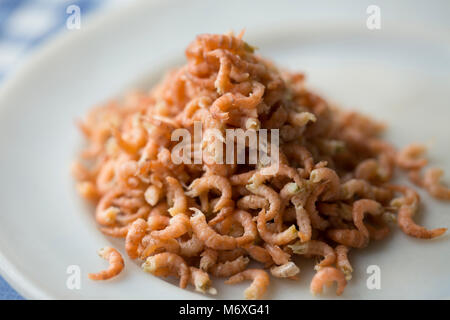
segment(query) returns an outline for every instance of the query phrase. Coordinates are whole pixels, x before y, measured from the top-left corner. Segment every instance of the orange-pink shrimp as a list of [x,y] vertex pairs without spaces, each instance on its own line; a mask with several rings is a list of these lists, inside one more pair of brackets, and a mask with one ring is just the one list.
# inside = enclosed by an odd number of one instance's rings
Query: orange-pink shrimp
[[251,194],[253,195],[248,195],[243,197],[238,200],[236,204],[238,208],[245,210],[252,209],[259,209],[268,207],[269,202],[264,198],[260,196]]
[[128,225],[121,227],[100,227],[99,230],[104,234],[112,237],[119,238],[125,238],[128,232],[128,230],[130,226]]
[[100,257],[101,257],[109,262],[109,268],[101,271],[97,273],[88,273],[88,277],[93,280],[106,280],[116,276],[123,270],[124,266],[124,261],[120,253],[115,249],[111,247],[107,247],[100,249],[98,253]]
[[201,253],[201,257],[199,265],[200,265],[200,269],[207,271],[214,265],[216,264],[218,257],[218,252],[215,250],[209,248],[205,248],[205,250]]
[[269,203],[269,208],[265,215],[267,220],[271,220],[277,215],[279,214],[281,206],[281,201],[280,197],[278,193],[268,186],[264,185],[259,185],[257,186],[253,184],[250,184],[246,186],[248,190],[256,195],[260,196],[266,199]]
[[332,265],[336,259],[336,255],[332,247],[324,242],[316,240],[311,240],[304,243],[297,242],[289,246],[293,251],[293,253],[301,255],[319,255],[325,258],[319,262],[314,269],[318,270],[318,269]]
[[325,168],[320,168],[312,170],[310,174],[310,181],[313,183],[318,183],[324,181],[327,185],[326,191],[321,193],[321,200],[326,201],[334,200],[338,198],[340,193],[340,180],[338,176],[334,170],[324,167]]
[[148,257],[142,265],[143,270],[157,276],[167,276],[171,274],[177,275],[180,279],[179,284],[180,288],[185,288],[190,280],[190,271],[189,267],[182,257],[174,253],[164,252]]
[[165,228],[161,230],[153,231],[151,233],[152,237],[158,238],[162,239],[177,238],[183,235],[189,231],[190,225],[190,221],[188,216],[184,214],[178,214],[170,218],[169,225]]
[[257,228],[255,223],[251,214],[243,210],[236,210],[232,216],[232,219],[240,224],[244,229],[244,234],[241,236],[236,238],[236,243],[240,246],[253,241],[257,238],[258,234]]
[[139,258],[144,261],[148,257],[157,253],[164,252],[162,251],[178,254],[180,253],[180,246],[178,242],[174,239],[164,239],[154,238],[150,236],[152,235],[147,235],[142,239],[141,246],[139,254]]
[[97,223],[106,226],[112,226],[116,223],[116,219],[119,213],[120,213],[120,209],[111,205],[114,199],[121,195],[123,192],[119,190],[111,190],[106,194],[102,197],[97,205],[95,215]]
[[166,180],[168,187],[169,191],[168,191],[172,196],[173,206],[167,211],[173,216],[180,214],[187,214],[187,199],[185,195],[184,191],[179,181],[176,179],[172,177],[167,177]]
[[418,194],[412,189],[404,186],[400,186],[392,185],[391,188],[393,190],[402,193],[404,197],[395,199],[391,203],[392,206],[400,206],[398,213],[397,221],[399,226],[404,233],[413,237],[425,239],[429,239],[437,237],[443,234],[448,229],[444,228],[438,228],[430,230],[418,225],[414,222],[412,218],[418,209],[420,198]]
[[222,263],[217,263],[211,267],[210,266],[209,272],[210,270],[211,274],[217,277],[228,277],[238,273],[244,270],[247,266],[250,261],[248,257],[241,256],[231,261],[226,261]]
[[396,161],[399,167],[406,170],[415,170],[420,169],[427,165],[428,162],[427,159],[419,157],[425,153],[426,149],[425,145],[416,143],[412,143],[399,151],[396,158]]
[[199,253],[203,251],[204,247],[204,245],[202,241],[194,234],[192,234],[191,238],[185,241],[178,239],[178,241],[180,248],[180,255],[186,257],[191,257],[198,256]]
[[254,300],[257,299],[261,299],[266,292],[270,282],[269,275],[265,271],[258,269],[248,269],[237,274],[229,278],[225,283],[228,284],[235,284],[241,282],[245,280],[252,280],[252,284],[244,291],[244,295],[246,299]]
[[450,200],[450,188],[444,186],[439,182],[444,173],[442,169],[435,168],[431,168],[426,171],[424,175],[423,184],[426,189],[429,193],[431,195],[436,198],[444,200]]
[[267,219],[264,208],[258,215],[257,220],[257,228],[262,239],[267,242],[271,244],[278,245],[283,245],[288,243],[297,238],[297,231],[294,224],[290,226],[290,227],[283,231],[279,233],[274,233],[268,230],[266,223]]
[[301,178],[297,170],[284,164],[280,163],[278,164],[272,164],[271,166],[262,168],[257,171],[251,178],[251,179],[248,181],[256,186],[263,184],[266,181],[273,177],[285,176],[293,180],[298,186],[300,188],[304,187],[304,182]]
[[146,202],[152,206],[155,206],[159,201],[162,197],[163,192],[161,188],[155,185],[150,185],[146,190],[144,196]]
[[343,272],[347,281],[351,280],[352,276],[353,269],[349,261],[348,256],[349,248],[346,246],[342,245],[338,245],[335,249],[336,255],[336,264],[337,268]]
[[275,264],[280,265],[282,265],[288,263],[290,259],[290,254],[282,250],[279,246],[266,243],[264,247],[270,255],[275,263]]
[[202,293],[208,293],[213,295],[217,294],[217,290],[216,289],[212,287],[212,283],[210,278],[209,277],[208,273],[200,269],[194,267],[190,267],[190,283],[194,286],[196,291],[198,291]]
[[158,215],[150,215],[147,220],[147,222],[148,230],[151,231],[159,230],[163,229],[169,225],[171,217],[170,219],[168,216]]
[[312,236],[312,230],[311,221],[308,213],[305,208],[306,202],[308,197],[308,193],[302,193],[297,196],[295,196],[290,200],[293,204],[295,209],[296,219],[299,230],[298,235],[301,241],[302,242],[306,242],[310,240]]
[[324,285],[328,287],[334,282],[338,283],[337,284],[337,288],[336,293],[338,296],[342,294],[346,286],[347,282],[345,276],[343,272],[333,267],[326,267],[319,270],[314,276],[311,282],[310,289],[312,294],[314,295],[322,293]]
[[195,197],[207,192],[211,189],[217,190],[221,192],[221,196],[220,199],[215,206],[213,210],[216,212],[225,207],[233,205],[231,185],[227,179],[221,176],[215,175],[210,175],[194,180],[190,186],[189,185],[189,190],[186,194],[191,197]]
[[326,233],[327,237],[336,242],[350,247],[357,248],[363,248],[367,246],[369,242],[369,238],[362,235],[359,230],[349,229],[329,229]]
[[300,269],[298,267],[294,262],[290,261],[286,263],[278,266],[274,266],[270,269],[270,273],[275,277],[282,278],[291,278],[295,277],[300,273]]
[[365,199],[354,201],[352,215],[353,217],[353,221],[356,227],[361,233],[365,237],[369,237],[369,232],[364,224],[363,220],[366,213],[375,216],[379,216],[383,213],[383,209],[381,205],[377,202],[373,200]]
[[147,231],[147,222],[142,219],[138,219],[132,223],[128,231],[125,242],[125,248],[126,252],[131,259],[136,259],[138,256],[138,247],[141,242]]
[[205,216],[199,209],[195,208],[190,208],[194,213],[190,219],[192,229],[198,238],[203,241],[206,246],[218,250],[231,250],[237,247],[237,243],[236,238],[230,236],[224,235],[219,234],[207,224]]
[[267,250],[263,247],[253,244],[247,244],[241,247],[246,250],[246,251],[250,257],[257,261],[262,263],[267,267],[268,267],[274,263],[272,257]]

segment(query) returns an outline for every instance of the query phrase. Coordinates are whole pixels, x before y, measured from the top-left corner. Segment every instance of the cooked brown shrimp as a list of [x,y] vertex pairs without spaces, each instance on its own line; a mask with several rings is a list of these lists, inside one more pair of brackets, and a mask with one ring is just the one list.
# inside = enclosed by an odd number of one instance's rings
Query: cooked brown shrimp
[[246,211],[242,210],[236,210],[232,216],[232,219],[236,221],[244,228],[244,232],[242,236],[236,238],[236,241],[239,246],[243,245],[247,243],[251,242],[257,238],[258,234],[257,228],[255,223],[251,214]]
[[202,241],[194,234],[193,234],[190,239],[186,241],[182,241],[181,239],[177,239],[180,247],[180,252],[181,256],[188,257],[192,257],[196,256],[201,252],[203,251],[204,245]]
[[297,170],[284,164],[280,163],[281,164],[272,164],[271,166],[262,168],[257,171],[251,178],[249,182],[257,186],[263,184],[267,180],[271,178],[277,176],[275,177],[285,176],[293,180],[298,186],[300,188],[304,187],[304,182],[301,178]]
[[177,238],[183,235],[189,231],[190,221],[188,216],[180,213],[170,218],[169,225],[165,228],[161,230],[153,231],[151,232],[151,236],[162,239]]
[[423,182],[424,186],[429,193],[429,194],[438,199],[446,200],[450,200],[450,188],[444,186],[439,182],[444,173],[442,169],[435,168],[431,168],[426,170],[424,176]]
[[130,226],[128,225],[121,227],[100,227],[99,230],[104,234],[112,237],[119,238],[125,238],[128,232],[128,230]]
[[152,206],[155,206],[159,201],[162,197],[162,194],[163,192],[161,188],[155,185],[150,185],[146,190],[144,195],[146,202]]
[[142,240],[141,247],[139,251],[139,258],[144,261],[148,257],[157,253],[165,252],[169,252],[179,254],[180,252],[180,246],[178,242],[174,239],[164,239],[154,238],[150,235],[146,235]]
[[157,215],[150,215],[147,220],[147,224],[149,231],[159,230],[163,229],[169,225],[171,218],[167,217],[169,216]]
[[397,155],[396,161],[399,167],[403,169],[410,170],[415,170],[420,169],[427,165],[428,161],[424,158],[419,158],[424,154],[426,149],[425,145],[416,143],[412,143],[399,151]]
[[283,231],[279,233],[274,233],[268,230],[266,223],[267,219],[264,208],[258,215],[257,220],[257,228],[262,239],[268,243],[276,245],[283,245],[288,243],[297,238],[298,231],[296,230],[295,225],[291,225],[290,227]]
[[338,296],[342,294],[346,286],[347,282],[345,276],[343,272],[333,267],[326,267],[319,270],[314,276],[311,282],[310,289],[313,295],[320,294],[322,293],[324,285],[328,287],[334,282],[338,283],[337,284],[337,288],[336,293]]
[[138,219],[132,223],[128,231],[125,242],[125,249],[128,255],[132,259],[138,258],[138,247],[146,233],[147,229],[147,222],[142,219]]
[[124,266],[124,261],[120,253],[115,249],[111,247],[106,247],[101,249],[100,249],[98,253],[100,257],[101,257],[109,262],[109,266],[108,269],[101,271],[97,273],[88,273],[88,277],[93,280],[106,280],[116,276],[123,270]]
[[377,202],[372,200],[366,199],[362,199],[354,202],[353,207],[353,221],[356,227],[361,233],[365,237],[369,237],[369,232],[363,222],[365,214],[369,214],[375,216],[380,216],[383,212],[382,206]]
[[336,264],[337,268],[343,272],[347,281],[351,280],[352,276],[353,269],[349,261],[348,256],[349,248],[343,245],[339,245],[335,248],[336,256]]
[[248,269],[237,274],[228,279],[225,283],[228,284],[235,284],[241,282],[245,280],[252,280],[252,284],[244,291],[244,295],[246,299],[254,300],[257,299],[261,299],[266,292],[270,281],[269,276],[265,271],[258,269]]
[[238,273],[244,270],[247,266],[250,260],[247,257],[241,256],[231,261],[226,261],[222,263],[216,263],[215,265],[211,266],[209,270],[211,274],[217,277],[228,277]]
[[249,244],[242,246],[246,251],[250,257],[257,261],[262,263],[267,267],[273,264],[274,263],[272,258],[268,251],[264,248],[260,246],[253,244]]
[[230,250],[236,248],[237,244],[236,238],[230,236],[218,234],[216,231],[207,224],[205,216],[199,209],[195,208],[190,208],[194,213],[190,219],[191,225],[194,232],[199,239],[204,242],[207,247],[218,250]]
[[112,201],[123,193],[123,192],[119,190],[111,190],[105,195],[101,198],[96,208],[95,216],[97,223],[106,226],[112,226],[116,223],[116,219],[119,213],[120,213],[120,209],[116,207],[112,206]]
[[276,265],[282,265],[288,263],[290,259],[290,254],[282,250],[279,246],[266,243],[264,246],[267,251],[271,256]]
[[190,283],[194,286],[196,291],[198,291],[202,293],[208,293],[213,295],[217,294],[217,290],[216,289],[212,287],[212,283],[210,278],[209,277],[208,273],[200,269],[194,267],[190,267]]
[[298,267],[294,262],[290,261],[286,263],[278,266],[275,266],[270,269],[270,273],[275,277],[282,278],[291,278],[296,276],[300,273],[300,269]]
[[223,177],[215,175],[210,175],[194,180],[190,186],[189,185],[189,190],[186,194],[191,197],[195,197],[207,192],[212,189],[215,189],[221,192],[221,197],[214,208],[214,213],[225,207],[230,205],[233,201],[231,200],[232,194],[231,186],[227,179]]
[[310,240],[312,236],[312,229],[310,217],[308,213],[305,208],[306,202],[308,198],[308,194],[304,193],[293,197],[291,200],[294,205],[296,217],[297,224],[299,229],[298,236],[302,242],[306,242]]
[[142,269],[146,272],[152,273],[157,276],[168,276],[169,274],[173,274],[177,275],[180,279],[179,284],[180,288],[185,288],[190,280],[190,271],[189,267],[182,257],[176,254],[168,252],[163,252],[147,258],[145,262],[142,265]]
[[370,185],[367,181],[360,179],[352,179],[342,184],[341,185],[340,198],[345,200],[353,198],[356,195],[363,198],[373,199],[377,201],[382,202],[389,201],[392,197],[392,193],[389,189]]
[[297,242],[289,246],[295,254],[304,255],[317,255],[325,257],[316,265],[315,269],[317,270],[324,267],[332,265],[336,259],[336,255],[332,247],[324,242],[316,240],[311,240],[304,243]]
[[334,241],[340,244],[355,248],[363,248],[367,246],[369,242],[369,238],[364,236],[359,230],[349,229],[329,229],[326,233],[329,238]]
[[174,216],[178,214],[187,214],[187,201],[186,196],[182,187],[178,180],[172,177],[167,177],[166,179],[168,186],[169,190],[170,189],[169,193],[173,196],[173,206],[167,211],[173,216]]
[[420,198],[417,192],[410,188],[403,186],[398,186],[394,185],[390,188],[403,194],[403,197],[401,198],[394,199],[391,203],[392,206],[399,206],[398,216],[397,221],[399,226],[404,233],[413,237],[425,239],[429,239],[437,237],[441,235],[446,232],[447,228],[438,228],[430,230],[416,224],[412,219],[414,215],[418,209]]
[[259,209],[268,207],[269,202],[264,198],[260,196],[251,194],[253,195],[248,195],[243,197],[238,200],[236,204],[238,208],[245,210],[252,209]]
[[327,168],[319,168],[311,171],[310,176],[310,181],[314,183],[318,183],[324,181],[327,183],[327,187],[326,191],[321,194],[322,201],[327,201],[334,200],[338,198],[340,193],[340,180],[338,176],[334,170]]
[[218,253],[216,250],[208,248],[204,248],[206,249],[201,253],[200,265],[200,269],[207,271],[214,265],[216,264],[218,257]]
[[253,184],[246,185],[248,190],[256,195],[260,196],[266,199],[269,203],[269,209],[268,209],[266,214],[267,220],[270,220],[274,218],[279,213],[281,206],[281,200],[279,195],[273,189],[268,186],[264,185],[259,185],[257,186]]

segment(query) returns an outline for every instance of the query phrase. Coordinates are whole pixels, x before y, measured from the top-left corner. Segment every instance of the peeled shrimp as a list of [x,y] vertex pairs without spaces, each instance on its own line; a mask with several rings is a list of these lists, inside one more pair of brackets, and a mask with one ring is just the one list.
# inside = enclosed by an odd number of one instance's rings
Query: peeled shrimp
[[172,177],[167,177],[166,180],[170,191],[169,192],[172,196],[173,194],[173,206],[167,211],[173,216],[174,216],[178,214],[187,214],[187,200],[183,189],[181,185],[178,180]]
[[186,241],[182,241],[180,238],[178,241],[180,248],[180,254],[185,257],[193,257],[198,255],[203,250],[204,246],[203,242],[194,234],[193,234],[191,238]]
[[419,157],[424,154],[427,148],[422,144],[412,143],[399,151],[397,155],[396,161],[399,167],[403,169],[410,170],[415,170],[420,169],[427,165],[428,161],[424,158]]
[[230,250],[236,248],[237,244],[236,238],[230,236],[224,235],[219,234],[207,224],[206,219],[203,213],[199,209],[195,208],[190,209],[195,212],[190,219],[191,225],[194,232],[199,239],[204,242],[207,247],[218,250]]
[[304,193],[297,196],[294,196],[291,200],[294,205],[295,209],[296,218],[297,224],[299,228],[298,236],[302,242],[306,242],[310,240],[312,236],[312,229],[310,217],[308,213],[305,208],[306,203],[307,199],[307,195]]
[[149,231],[159,230],[163,229],[169,225],[171,218],[167,217],[169,216],[157,215],[152,215],[148,217],[147,222],[148,227]]
[[343,245],[339,245],[335,248],[336,256],[336,260],[337,258],[336,264],[337,268],[343,272],[347,281],[351,280],[352,276],[353,269],[350,263],[348,258],[348,254],[349,248]]
[[228,277],[238,273],[244,270],[247,266],[250,260],[247,257],[241,256],[236,259],[231,261],[226,261],[222,263],[217,263],[208,270],[212,273],[211,274],[217,277]]
[[316,270],[332,265],[336,259],[336,255],[332,247],[324,242],[316,240],[311,240],[305,243],[301,243],[297,242],[289,246],[295,254],[304,255],[317,255],[322,256],[325,258],[317,264],[315,268]]
[[398,199],[394,199],[391,203],[391,205],[396,206],[400,206],[398,213],[397,221],[399,226],[404,233],[413,237],[425,239],[429,239],[437,237],[443,234],[447,229],[445,228],[438,228],[430,230],[416,224],[412,219],[418,208],[420,200],[419,195],[412,189],[407,187],[401,186],[391,186],[391,190],[392,189],[403,194],[403,198]]
[[336,293],[338,296],[342,294],[346,286],[347,282],[345,276],[343,272],[333,267],[327,267],[319,270],[314,276],[311,282],[310,289],[313,295],[322,293],[324,285],[329,287],[333,282],[337,282],[337,288]]
[[369,242],[369,238],[364,236],[359,230],[349,229],[329,229],[326,233],[329,238],[336,242],[350,247],[359,248],[363,248],[367,246]]
[[176,254],[167,252],[164,252],[148,257],[142,265],[142,269],[146,272],[152,273],[157,276],[167,276],[170,274],[176,274],[180,279],[179,284],[180,288],[185,288],[190,280],[190,271],[189,267],[186,263],[183,258]]
[[257,220],[257,227],[260,235],[263,240],[271,244],[279,245],[283,245],[288,243],[297,238],[297,231],[294,224],[287,229],[279,233],[273,233],[268,230],[266,223],[267,220],[264,208],[258,215]]
[[189,187],[190,190],[186,194],[191,197],[195,197],[207,192],[211,189],[215,189],[222,192],[221,197],[214,208],[214,213],[225,207],[232,205],[233,201],[231,200],[232,194],[231,186],[227,179],[221,176],[215,175],[210,175],[194,180]]
[[125,249],[128,255],[132,259],[136,259],[138,256],[138,247],[146,233],[147,229],[147,222],[142,219],[138,219],[132,223],[128,231],[125,242]]
[[181,236],[189,231],[190,221],[188,216],[184,214],[178,214],[170,218],[169,225],[165,228],[161,230],[156,231],[152,231],[151,234],[154,237],[163,239],[176,238]]
[[253,300],[257,299],[261,299],[267,290],[270,281],[269,276],[265,271],[258,269],[248,269],[233,276],[224,282],[227,284],[233,284],[241,282],[245,280],[253,280],[252,284],[244,291],[245,298]]
[[429,194],[436,198],[444,200],[450,200],[450,188],[443,186],[440,182],[440,180],[443,175],[443,170],[436,168],[429,168],[425,173],[423,183]]
[[262,185],[256,186],[253,184],[249,184],[248,186],[247,184],[247,189],[251,192],[266,199],[269,203],[269,209],[268,209],[266,214],[267,220],[270,220],[274,218],[279,213],[281,206],[281,200],[277,192],[276,192],[271,188],[265,185]]
[[190,267],[190,283],[195,286],[195,290],[204,293],[208,293],[213,295],[217,294],[217,290],[216,289],[212,287],[212,283],[209,277],[208,273],[200,269],[194,267]]
[[340,193],[340,180],[335,171],[331,169],[324,167],[325,168],[320,168],[312,170],[310,174],[310,181],[314,183],[318,183],[324,180],[327,184],[326,192],[322,192],[321,197],[322,201],[327,201],[334,200],[338,198]]
[[140,251],[139,258],[143,260],[150,256],[164,251],[179,254],[180,252],[180,246],[178,242],[174,239],[160,239],[151,237],[151,235],[146,235],[142,240],[142,248]]
[[108,269],[101,271],[97,273],[88,273],[88,277],[93,280],[106,280],[116,276],[123,270],[124,266],[124,261],[120,253],[115,249],[110,247],[106,247],[99,250],[99,256],[104,259],[109,261],[109,265]]
[[362,200],[355,201],[353,205],[353,209],[352,213],[353,217],[353,221],[356,227],[361,233],[365,237],[369,237],[369,232],[364,224],[363,220],[366,213],[375,216],[380,216],[383,212],[382,206],[377,202],[372,200],[366,199],[360,199]]
[[218,253],[216,250],[208,248],[204,248],[206,249],[201,253],[200,265],[200,269],[207,271],[214,265],[216,264],[218,257]]
[[290,259],[290,254],[282,250],[279,246],[275,245],[267,244],[267,242],[264,246],[269,254],[270,254],[274,262],[278,265],[282,265],[288,263]]
[[276,277],[281,278],[288,278],[295,277],[299,272],[300,274],[300,270],[298,267],[294,262],[290,261],[286,263],[281,265],[272,267],[270,270],[271,274]]
[[250,256],[252,258],[257,261],[262,263],[267,267],[273,264],[274,263],[272,258],[268,251],[264,248],[260,246],[252,244],[249,244],[242,246]]

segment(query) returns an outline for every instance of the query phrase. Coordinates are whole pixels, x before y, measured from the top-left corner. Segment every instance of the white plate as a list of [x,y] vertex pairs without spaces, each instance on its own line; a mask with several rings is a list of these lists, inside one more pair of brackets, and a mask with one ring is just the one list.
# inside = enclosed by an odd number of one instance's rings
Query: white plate
[[[112,241],[97,231],[90,210],[83,205],[74,190],[68,167],[81,140],[73,121],[84,115],[90,107],[120,93],[138,83],[149,85],[166,67],[183,58],[184,47],[199,33],[247,29],[246,39],[260,48],[260,53],[287,67],[306,71],[312,86],[343,106],[358,109],[388,122],[391,126],[386,138],[401,146],[412,140],[430,143],[432,163],[450,171],[450,152],[448,148],[450,105],[450,44],[448,31],[449,2],[436,2],[433,9],[409,1],[407,13],[398,3],[378,1],[382,11],[382,29],[373,32],[366,28],[366,8],[371,3],[362,1],[357,4],[345,1],[314,5],[299,1],[260,1],[207,1],[143,1],[104,17],[97,17],[77,31],[59,37],[33,57],[0,91],[0,267],[2,275],[26,298],[75,298],[200,299],[205,297],[190,290],[182,290],[170,283],[141,272],[137,263],[126,259],[126,269],[116,280],[98,283],[87,280],[87,273],[103,268],[107,264],[96,255],[96,249],[111,243],[123,249],[122,241]],[[450,298],[450,255],[448,235],[433,241],[422,241],[410,238],[395,228],[389,238],[364,250],[352,253],[351,258],[356,271],[342,298]],[[313,273],[311,262],[301,263],[302,272],[300,281],[274,281],[266,297],[273,299],[311,299],[308,286]],[[424,195],[424,206],[416,221],[429,227],[450,226],[450,217],[447,206]],[[79,265],[82,273],[81,290],[71,290],[66,286],[68,265]],[[366,285],[368,277],[366,270],[369,265],[378,265],[381,271],[381,290],[369,290]],[[225,286],[216,281],[220,293],[217,298],[240,298],[245,285]]]

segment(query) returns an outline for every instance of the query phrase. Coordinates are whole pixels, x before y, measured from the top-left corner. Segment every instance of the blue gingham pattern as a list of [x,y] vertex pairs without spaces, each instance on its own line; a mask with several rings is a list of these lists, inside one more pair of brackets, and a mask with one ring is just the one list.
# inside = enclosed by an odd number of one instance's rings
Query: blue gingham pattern
[[[65,28],[67,19],[70,15],[66,13],[67,6],[76,5],[80,8],[81,16],[81,27],[82,27],[84,15],[102,7],[110,6],[121,1],[125,3],[125,0],[0,0],[0,85],[26,57],[37,46],[41,44],[53,34],[61,28]],[[15,290],[10,287],[4,279],[0,275],[0,300],[11,299],[23,299]]]

